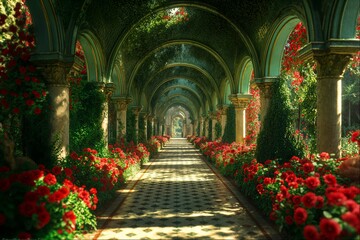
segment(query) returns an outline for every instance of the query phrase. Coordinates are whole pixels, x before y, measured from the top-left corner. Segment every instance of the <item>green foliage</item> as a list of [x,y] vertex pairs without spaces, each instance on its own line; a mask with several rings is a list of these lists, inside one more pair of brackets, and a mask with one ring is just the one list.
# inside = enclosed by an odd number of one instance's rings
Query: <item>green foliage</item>
[[129,142],[134,142],[136,145],[138,141],[136,131],[136,123],[137,125],[136,117],[132,110],[128,108],[126,118],[126,141]]
[[217,121],[215,125],[215,138],[217,139],[221,137],[222,129],[221,123]]
[[103,138],[102,121],[102,114],[105,97],[98,89],[97,83],[81,81],[79,84],[71,84],[71,92],[72,108],[70,112],[70,150],[80,152],[84,148],[88,148],[88,147],[100,150],[106,147],[105,146]]
[[208,139],[212,139],[212,119],[209,119],[208,130],[208,137],[207,135]]
[[236,138],[236,134],[235,129],[236,129],[235,122],[235,108],[233,104],[230,104],[228,109],[227,112],[227,119],[225,127],[224,132],[222,139],[222,141],[226,143],[230,143],[234,142]]
[[256,157],[259,162],[264,162],[269,159],[278,159],[281,161],[288,161],[293,156],[303,156],[303,150],[296,140],[294,136],[295,131],[292,125],[292,113],[289,89],[286,83],[286,79],[282,76],[279,80],[273,83],[272,90],[272,96],[267,114],[264,119],[263,126],[258,137],[257,144]]

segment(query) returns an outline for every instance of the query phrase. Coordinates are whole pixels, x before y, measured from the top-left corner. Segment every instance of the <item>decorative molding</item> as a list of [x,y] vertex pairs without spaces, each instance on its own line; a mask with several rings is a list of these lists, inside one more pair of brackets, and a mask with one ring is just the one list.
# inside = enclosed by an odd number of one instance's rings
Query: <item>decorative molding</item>
[[128,104],[131,103],[132,100],[130,98],[122,97],[116,97],[118,98],[113,98],[113,100],[115,103],[116,110],[120,112],[122,111],[126,111],[127,109]]
[[260,90],[262,97],[269,98],[271,98],[271,87],[273,83],[274,82],[258,82],[256,83]]
[[318,64],[317,79],[326,78],[340,78],[350,60],[351,56],[352,55],[336,54],[327,54],[325,55],[320,55],[314,56],[314,58]]
[[231,101],[235,108],[246,109],[250,100],[252,96],[253,95],[241,95],[233,94],[229,96],[229,100]]
[[43,76],[44,76],[46,84],[51,85],[63,85],[68,86],[69,84],[67,77],[67,75],[71,69],[72,63],[58,62],[54,62],[56,63],[37,63],[37,65],[41,71]]

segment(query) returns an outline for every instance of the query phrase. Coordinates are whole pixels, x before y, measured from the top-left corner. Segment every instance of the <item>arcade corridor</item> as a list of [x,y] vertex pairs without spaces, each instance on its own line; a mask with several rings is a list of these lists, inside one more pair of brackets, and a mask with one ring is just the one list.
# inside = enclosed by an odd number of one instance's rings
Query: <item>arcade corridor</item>
[[255,212],[250,207],[231,184],[217,174],[203,161],[200,152],[184,139],[179,138],[171,140],[157,158],[150,162],[145,167],[128,185],[120,195],[99,218],[98,231],[87,237],[94,239],[230,239],[281,239],[274,230]]

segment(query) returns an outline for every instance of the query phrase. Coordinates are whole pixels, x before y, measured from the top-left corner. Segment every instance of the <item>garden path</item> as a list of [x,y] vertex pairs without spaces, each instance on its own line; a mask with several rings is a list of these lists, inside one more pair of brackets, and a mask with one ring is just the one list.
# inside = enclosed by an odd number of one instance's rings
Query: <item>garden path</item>
[[197,149],[185,139],[171,139],[157,157],[145,165],[144,169],[129,183],[126,189],[121,190],[121,194],[105,212],[98,216],[99,230],[91,235],[91,239],[231,239],[281,239],[278,235],[246,201],[238,192],[235,187],[219,175],[216,170],[206,163]]

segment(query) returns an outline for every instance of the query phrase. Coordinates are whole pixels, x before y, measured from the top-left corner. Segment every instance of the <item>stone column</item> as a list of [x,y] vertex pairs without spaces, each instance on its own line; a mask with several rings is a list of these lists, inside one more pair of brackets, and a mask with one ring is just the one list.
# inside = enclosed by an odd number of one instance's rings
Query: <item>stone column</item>
[[210,116],[210,117],[212,121],[211,124],[212,122],[212,139],[210,140],[215,140],[216,138],[215,134],[216,136],[215,126],[217,122],[217,114],[216,112],[212,112]]
[[105,95],[105,100],[103,104],[101,124],[103,131],[103,139],[106,145],[108,144],[108,115],[108,100],[112,92],[114,87],[111,83],[106,86],[107,85],[103,82],[96,82],[97,87],[99,92],[100,92]]
[[45,63],[39,63],[39,67],[41,68],[45,81],[48,92],[49,98],[49,103],[51,111],[49,113],[49,138],[48,142],[51,144],[55,144],[60,150],[59,157],[62,158],[66,157],[69,153],[69,83],[67,79],[67,74],[71,67],[71,63],[57,62],[47,64]]
[[209,135],[209,130],[208,132],[209,128],[209,119],[207,115],[204,119],[205,131],[205,135],[208,139]]
[[318,64],[317,69],[317,148],[318,152],[323,152],[334,153],[336,157],[340,157],[341,139],[341,127],[342,99],[342,91],[341,84],[342,74],[349,61],[349,56],[338,54],[326,54],[320,55],[314,57]]
[[104,138],[105,143],[107,146],[109,139],[109,102],[112,94],[115,89],[115,87],[114,83],[106,83],[104,87],[105,100],[103,108],[103,113],[102,126],[104,134],[103,138]]
[[[260,90],[260,119],[261,123],[263,123],[263,122],[268,110],[270,101],[271,99],[271,88],[273,81],[265,82],[266,81],[262,81],[256,83]],[[261,124],[261,128],[262,126],[263,124]]]
[[147,118],[147,119],[150,123],[150,126],[147,127],[151,127],[152,134],[151,132],[150,135],[151,136],[147,136],[149,140],[151,138],[154,131],[154,121],[153,123],[154,118],[153,115],[149,114]]
[[246,135],[246,111],[245,111],[251,97],[251,95],[240,95],[234,94],[229,96],[230,101],[231,101],[235,108],[235,120],[236,136],[235,141],[240,143],[244,143],[244,139]]
[[158,126],[157,122],[158,124],[158,119],[154,117],[154,121],[153,119],[154,125],[154,129],[153,127],[154,131],[154,135],[157,136],[158,136]]
[[200,134],[198,135],[202,136],[203,135],[203,131],[205,119],[202,115],[200,118],[200,132],[199,130]]
[[148,139],[147,134],[147,127],[148,129],[147,121],[149,114],[146,112],[144,112],[142,118],[143,116],[144,126],[144,136],[145,140]]
[[198,126],[198,120],[194,120],[193,125],[193,129],[192,133],[195,137],[197,135],[196,130]]
[[224,133],[225,128],[227,119],[227,112],[228,106],[226,105],[220,105],[218,106],[218,110],[220,113],[220,121],[222,128],[222,133],[221,135],[225,134]]
[[128,104],[131,102],[131,99],[124,97],[114,97],[113,100],[115,104],[116,112],[116,140],[119,141],[120,139],[121,138],[125,137],[126,133],[126,113]]
[[138,139],[139,135],[139,115],[142,108],[142,106],[135,106],[131,109],[132,111],[135,116],[135,120],[136,122],[135,126],[136,132],[136,138],[138,141],[139,137]]

